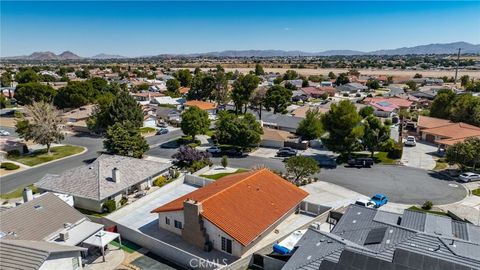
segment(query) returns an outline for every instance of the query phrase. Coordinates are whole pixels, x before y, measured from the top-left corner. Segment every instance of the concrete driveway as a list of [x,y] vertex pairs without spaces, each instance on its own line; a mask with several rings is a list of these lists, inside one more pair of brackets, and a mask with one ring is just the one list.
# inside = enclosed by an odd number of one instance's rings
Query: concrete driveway
[[438,148],[434,145],[423,142],[417,142],[417,145],[412,147],[410,146],[404,146],[402,155],[401,162],[406,166],[428,170],[432,170],[436,164],[434,156]]

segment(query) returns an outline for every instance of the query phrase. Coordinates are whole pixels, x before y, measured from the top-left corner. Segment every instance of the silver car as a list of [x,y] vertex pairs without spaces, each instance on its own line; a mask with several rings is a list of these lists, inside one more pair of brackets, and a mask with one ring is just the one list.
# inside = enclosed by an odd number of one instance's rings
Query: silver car
[[478,174],[471,172],[467,172],[459,175],[459,177],[458,177],[460,181],[465,182],[477,181],[480,180],[480,174]]

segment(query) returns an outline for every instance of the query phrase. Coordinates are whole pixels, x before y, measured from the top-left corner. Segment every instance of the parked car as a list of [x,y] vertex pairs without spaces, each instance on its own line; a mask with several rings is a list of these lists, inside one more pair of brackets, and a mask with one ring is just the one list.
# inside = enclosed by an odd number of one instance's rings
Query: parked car
[[376,206],[374,202],[368,200],[362,199],[360,199],[355,202],[356,206],[357,205],[363,206],[369,208],[375,208],[375,206]]
[[405,141],[404,144],[406,146],[416,146],[416,140],[414,136],[408,136]]
[[475,173],[471,172],[465,172],[467,173],[463,173],[458,176],[459,180],[464,182],[479,181],[480,179],[480,174]]
[[244,155],[242,151],[240,150],[235,149],[231,148],[232,149],[228,149],[222,152],[225,154],[225,155],[233,157],[242,157]]
[[168,126],[166,122],[158,122],[157,125],[158,127],[165,128]]
[[159,135],[167,134],[169,132],[168,129],[164,128],[162,128],[158,130],[156,134]]
[[388,197],[382,194],[376,194],[369,200],[375,204],[375,208],[378,208],[382,206],[387,204],[388,202]]
[[0,136],[10,136],[10,133],[8,131],[4,130],[0,130]]
[[347,161],[347,163],[348,165],[354,167],[370,167],[374,164],[374,160],[371,158],[352,158]]
[[330,158],[330,157],[328,158],[322,158],[318,160],[319,164],[320,167],[325,168],[335,168],[337,167],[337,163],[335,158]]
[[207,148],[206,151],[212,154],[220,154],[222,151],[219,147],[215,146],[214,146]]
[[284,148],[280,148],[277,152],[276,155],[280,157],[286,157],[293,156],[297,155],[297,150],[294,149],[290,147],[282,147]]
[[322,101],[319,103],[322,105],[324,105],[330,102],[328,99],[326,99]]

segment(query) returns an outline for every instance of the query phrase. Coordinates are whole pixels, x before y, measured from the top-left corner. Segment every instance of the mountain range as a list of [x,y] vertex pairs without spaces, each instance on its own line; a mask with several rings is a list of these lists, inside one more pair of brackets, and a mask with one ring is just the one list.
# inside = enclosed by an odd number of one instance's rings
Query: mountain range
[[[162,54],[155,56],[142,57],[142,58],[157,57],[197,57],[201,56],[220,57],[278,57],[309,56],[329,56],[342,55],[346,56],[359,55],[414,55],[437,54],[455,54],[460,47],[462,50],[462,54],[480,54],[480,44],[473,44],[465,42],[453,42],[455,43],[432,44],[409,47],[404,47],[395,49],[379,50],[368,52],[349,50],[330,50],[318,52],[291,51],[277,50],[231,50],[216,52],[181,54]],[[102,53],[89,57],[81,57],[69,51],[66,51],[57,55],[52,52],[35,52],[27,56],[2,57],[3,59],[22,60],[67,60],[90,59],[114,59],[129,58],[119,55]]]

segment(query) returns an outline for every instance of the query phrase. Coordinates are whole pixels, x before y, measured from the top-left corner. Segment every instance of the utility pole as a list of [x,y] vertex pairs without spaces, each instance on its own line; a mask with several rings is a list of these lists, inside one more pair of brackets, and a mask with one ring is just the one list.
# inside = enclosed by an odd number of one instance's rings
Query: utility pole
[[456,87],[457,79],[458,71],[459,63],[461,48],[458,49],[457,60],[456,64],[455,77],[454,84]]

